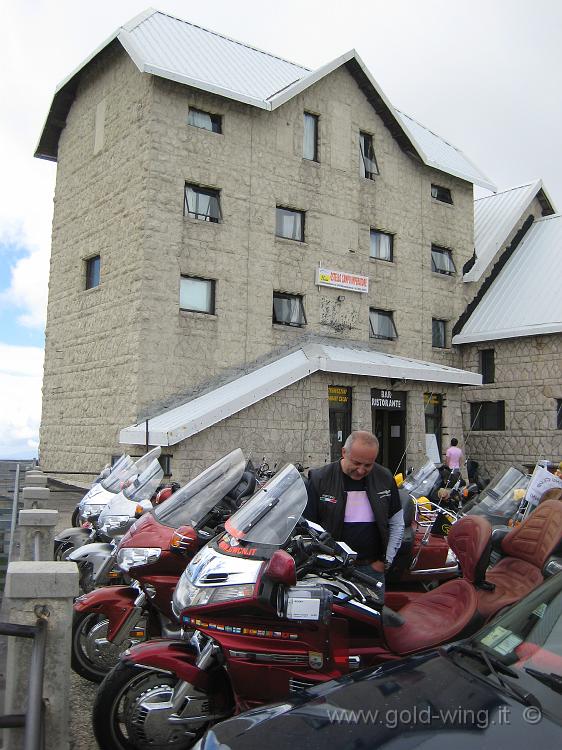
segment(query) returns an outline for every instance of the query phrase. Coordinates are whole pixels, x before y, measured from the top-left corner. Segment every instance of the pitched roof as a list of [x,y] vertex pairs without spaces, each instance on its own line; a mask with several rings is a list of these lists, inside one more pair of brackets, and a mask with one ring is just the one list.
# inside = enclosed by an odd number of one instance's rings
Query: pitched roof
[[457,336],[453,336],[452,344],[460,344],[542,334],[562,332],[562,295],[560,291],[560,280],[562,276],[562,215],[552,215],[534,222],[512,255],[507,261]]
[[486,176],[460,151],[415,121],[394,109],[355,51],[351,51],[314,71],[206,29],[152,9],[146,11],[119,29],[97,49],[57,87],[35,154],[41,158],[56,160],[59,137],[74,97],[81,70],[99,53],[117,39],[141,72],[157,75],[196,88],[267,110],[272,110],[344,64],[354,76],[384,122],[405,151],[414,153],[427,165],[487,188],[495,189]]
[[[281,357],[205,394],[149,419],[148,424],[148,442],[153,445],[173,445],[199,432],[306,377],[318,371],[441,383],[481,385],[481,375],[438,364],[362,349],[319,344],[306,345],[287,355]],[[145,421],[122,429],[119,438],[120,442],[126,444],[144,444],[147,438]]]
[[483,197],[475,200],[474,205],[474,236],[476,259],[475,263],[463,277],[463,281],[468,282],[478,281],[486,271],[496,254],[506,243],[508,238],[520,222],[526,218],[526,214],[535,198],[540,195],[545,204],[545,215],[554,213],[553,205],[541,180],[537,179],[529,183],[502,191],[490,196]]

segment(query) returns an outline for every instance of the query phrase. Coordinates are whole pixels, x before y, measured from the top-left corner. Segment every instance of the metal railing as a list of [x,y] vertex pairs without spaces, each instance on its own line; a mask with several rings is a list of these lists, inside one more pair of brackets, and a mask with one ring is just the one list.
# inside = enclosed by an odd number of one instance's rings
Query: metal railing
[[28,750],[39,750],[43,745],[43,681],[47,634],[47,619],[50,611],[44,606],[39,606],[34,609],[37,619],[36,625],[27,625],[8,623],[0,623],[0,635],[33,639],[33,645],[29,673],[28,705],[26,713],[4,715],[0,716],[0,728],[25,728],[23,749]]

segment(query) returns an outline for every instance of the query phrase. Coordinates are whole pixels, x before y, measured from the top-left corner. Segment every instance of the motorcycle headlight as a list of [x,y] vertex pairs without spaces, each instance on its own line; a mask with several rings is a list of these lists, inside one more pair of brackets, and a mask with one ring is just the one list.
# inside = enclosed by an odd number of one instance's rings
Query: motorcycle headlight
[[249,584],[224,586],[210,587],[200,587],[193,585],[187,576],[181,576],[174,592],[172,605],[175,615],[179,617],[182,611],[190,607],[201,606],[210,603],[215,603],[253,597],[255,585]]
[[105,504],[86,504],[80,511],[80,516],[84,521],[94,516],[98,516],[106,506]]
[[120,528],[125,526],[130,523],[131,519],[130,515],[122,516],[108,516],[99,520],[103,520],[103,528],[108,530],[112,530]]
[[161,552],[161,548],[124,548],[119,550],[117,557],[117,564],[123,571],[128,572],[131,567],[147,565],[154,562],[159,559]]

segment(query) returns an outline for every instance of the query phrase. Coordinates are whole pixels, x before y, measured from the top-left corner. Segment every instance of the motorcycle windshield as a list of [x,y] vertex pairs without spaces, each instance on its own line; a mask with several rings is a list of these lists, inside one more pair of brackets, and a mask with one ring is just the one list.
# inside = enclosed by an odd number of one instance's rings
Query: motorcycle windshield
[[439,476],[439,472],[436,466],[432,461],[429,461],[415,472],[413,476],[408,479],[403,483],[402,488],[415,497],[420,497],[426,495],[433,487]]
[[226,531],[234,537],[255,544],[282,546],[289,537],[305,509],[307,501],[307,492],[303,479],[296,468],[289,464],[281,470],[243,506],[231,516],[225,525]]
[[154,516],[162,524],[176,528],[185,525],[195,528],[214,506],[240,482],[245,469],[245,459],[241,449],[236,449],[213,464],[177,491],[166,501],[154,509]]
[[509,519],[515,515],[520,505],[523,496],[530,482],[531,477],[527,474],[512,465],[506,470],[499,472],[492,481],[470,506],[465,506],[465,511],[473,511],[478,514],[501,516]]
[[143,472],[138,475],[131,484],[123,490],[123,495],[129,500],[141,501],[150,499],[160,483],[163,477],[163,471],[157,459],[154,459]]
[[129,477],[134,466],[134,462],[130,456],[123,454],[118,460],[111,469],[110,474],[99,482],[102,487],[110,492],[116,492],[120,491],[123,480],[124,481]]

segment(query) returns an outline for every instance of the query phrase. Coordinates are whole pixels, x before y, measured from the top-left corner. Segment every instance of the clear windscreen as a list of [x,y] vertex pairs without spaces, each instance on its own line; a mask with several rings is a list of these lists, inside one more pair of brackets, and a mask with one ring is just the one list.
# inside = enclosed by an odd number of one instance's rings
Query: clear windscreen
[[288,538],[302,515],[307,503],[307,491],[303,480],[297,469],[292,465],[287,465],[281,470],[243,506],[229,518],[224,527],[234,537],[256,544],[262,544],[282,546]]
[[103,479],[102,479],[100,483],[102,487],[110,492],[119,492],[124,481],[129,477],[134,466],[134,462],[130,456],[123,454],[113,466],[109,475]]
[[129,500],[134,500],[138,502],[144,500],[149,500],[152,496],[163,478],[163,471],[157,459],[154,459],[150,465],[140,474],[127,487],[123,489],[123,495]]
[[154,509],[154,516],[162,524],[176,528],[185,525],[196,527],[212,508],[240,482],[245,469],[245,459],[241,449],[236,449],[213,464],[177,491],[166,501]]
[[420,497],[426,495],[434,485],[439,476],[439,472],[436,466],[432,461],[429,461],[419,469],[403,483],[402,488],[415,497]]
[[515,515],[519,507],[530,482],[531,477],[512,465],[506,470],[499,472],[485,489],[470,505],[465,506],[465,511],[473,510],[477,514],[488,514],[496,516],[502,516],[508,519]]

